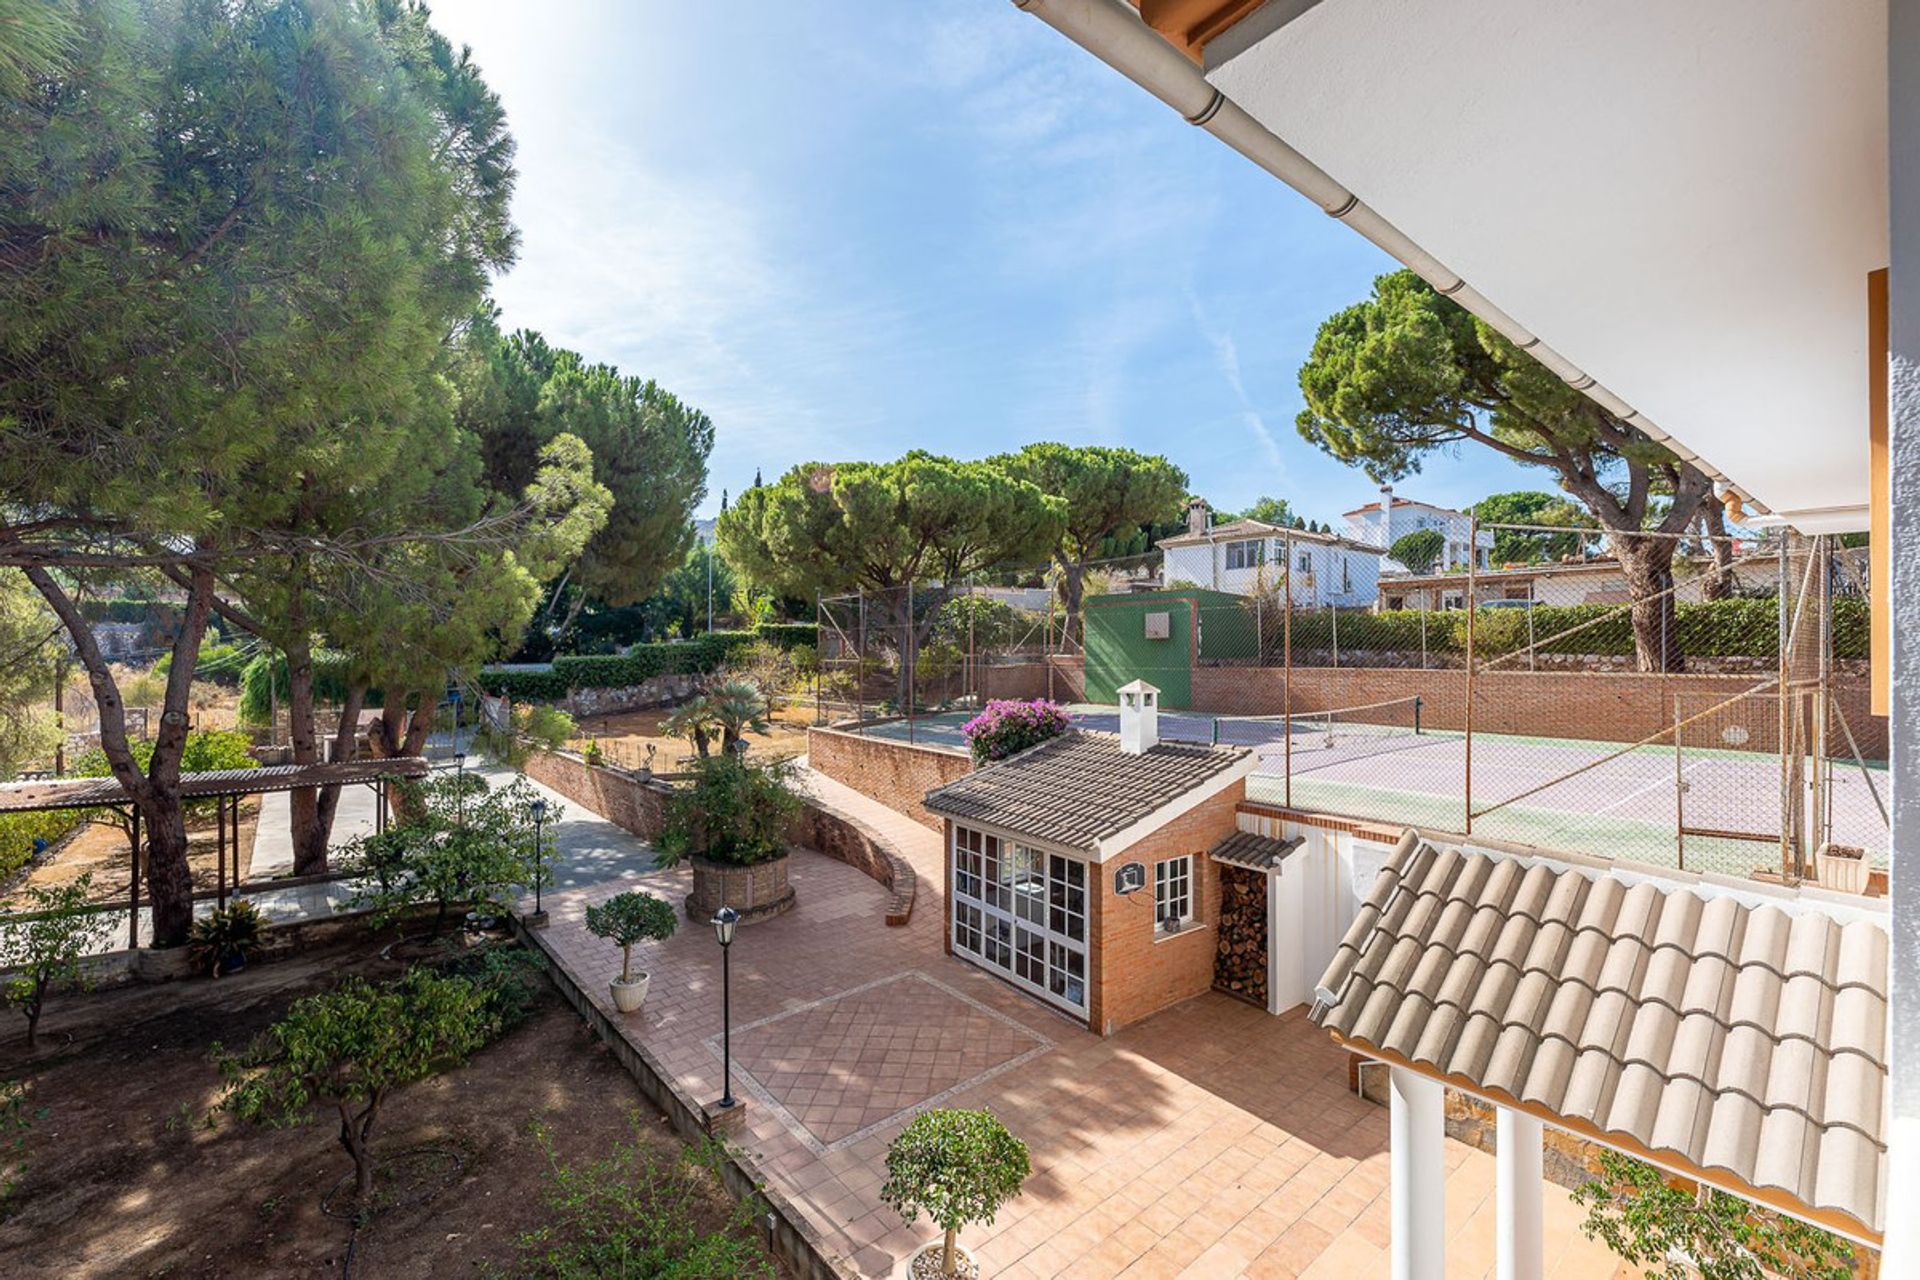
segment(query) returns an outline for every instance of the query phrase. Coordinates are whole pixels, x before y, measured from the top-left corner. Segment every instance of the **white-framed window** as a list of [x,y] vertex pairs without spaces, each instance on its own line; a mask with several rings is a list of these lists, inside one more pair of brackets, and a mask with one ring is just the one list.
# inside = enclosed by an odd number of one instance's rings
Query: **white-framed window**
[[1193,860],[1191,854],[1155,862],[1155,929],[1157,933],[1172,933],[1191,923],[1193,919]]
[[1225,547],[1225,567],[1229,570],[1252,568],[1257,567],[1264,563],[1265,544],[1263,540],[1247,540],[1227,543]]
[[1301,551],[1298,557],[1298,568],[1301,573],[1311,573],[1311,553],[1307,551]]
[[1073,1011],[1084,1012],[1087,1002],[1088,897],[1091,877],[1085,861],[1028,847],[955,823],[952,844],[952,941],[955,952],[991,969],[1013,983]]

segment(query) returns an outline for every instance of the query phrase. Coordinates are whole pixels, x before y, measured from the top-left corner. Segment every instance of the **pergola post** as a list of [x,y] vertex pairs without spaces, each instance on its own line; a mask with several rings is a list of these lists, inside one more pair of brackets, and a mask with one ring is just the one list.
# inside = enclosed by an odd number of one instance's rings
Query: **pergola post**
[[1397,1064],[1390,1069],[1390,1183],[1392,1280],[1445,1280],[1444,1146],[1444,1087],[1438,1082]]
[[1543,1123],[1530,1114],[1503,1106],[1496,1109],[1497,1173],[1497,1280],[1542,1280],[1544,1266],[1543,1199]]

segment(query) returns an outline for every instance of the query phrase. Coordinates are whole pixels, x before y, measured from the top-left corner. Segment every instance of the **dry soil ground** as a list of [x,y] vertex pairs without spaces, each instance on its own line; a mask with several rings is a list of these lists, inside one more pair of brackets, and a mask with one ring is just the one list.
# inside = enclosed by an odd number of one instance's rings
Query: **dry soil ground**
[[[44,1108],[25,1138],[25,1173],[0,1217],[0,1275],[84,1277],[296,1277],[341,1275],[350,1236],[349,1223],[323,1213],[320,1200],[350,1167],[328,1123],[280,1131],[246,1128],[226,1118],[210,1129],[202,1122],[219,1084],[207,1054],[212,1041],[245,1044],[299,995],[325,988],[350,971],[384,977],[399,971],[358,934],[333,946],[222,979],[125,988],[50,1001],[37,1053],[26,1051],[21,1020],[0,1024],[0,1078],[26,1081],[29,1111]],[[391,1153],[429,1144],[464,1156],[464,1169],[430,1201],[388,1211],[358,1234],[350,1274],[359,1277],[472,1277],[485,1266],[512,1263],[515,1236],[545,1220],[541,1197],[547,1165],[530,1131],[535,1119],[549,1127],[560,1160],[602,1157],[637,1126],[647,1146],[670,1158],[680,1143],[596,1039],[550,988],[545,987],[534,1015],[460,1069],[398,1093],[387,1105],[375,1148]],[[701,1212],[717,1223],[727,1204],[716,1189]]]

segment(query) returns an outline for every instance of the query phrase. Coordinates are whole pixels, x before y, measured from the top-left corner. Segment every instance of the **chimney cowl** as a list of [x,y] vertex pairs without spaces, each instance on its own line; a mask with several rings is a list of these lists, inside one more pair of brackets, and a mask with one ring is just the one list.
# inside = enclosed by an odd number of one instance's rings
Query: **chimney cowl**
[[1205,533],[1209,526],[1210,516],[1210,508],[1205,499],[1197,497],[1190,500],[1186,508],[1188,528],[1189,533]]
[[1119,703],[1120,745],[1123,754],[1144,754],[1158,744],[1157,711],[1160,690],[1138,678],[1116,690]]

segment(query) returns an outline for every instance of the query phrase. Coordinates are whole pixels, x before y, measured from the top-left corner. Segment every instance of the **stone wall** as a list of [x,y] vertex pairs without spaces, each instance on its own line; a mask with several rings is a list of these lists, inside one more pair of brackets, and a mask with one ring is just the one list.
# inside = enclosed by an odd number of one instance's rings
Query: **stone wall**
[[[657,839],[662,827],[664,800],[672,789],[658,779],[644,779],[624,769],[588,765],[578,755],[568,752],[534,751],[530,755],[523,771],[531,778],[643,839]],[[891,891],[886,918],[889,925],[905,925],[911,916],[917,880],[910,865],[892,850],[878,834],[856,820],[826,809],[809,798],[790,829],[789,840],[855,867]]]
[[577,753],[533,751],[523,768],[527,776],[647,841],[658,837],[662,826],[664,801],[671,789],[659,780],[647,779],[623,769],[588,765]]
[[808,736],[808,762],[813,769],[939,832],[943,822],[921,804],[926,792],[964,776],[972,770],[969,756],[951,749],[923,746],[833,729],[812,728]]
[[699,690],[703,677],[698,674],[675,674],[658,675],[635,685],[612,688],[579,688],[570,690],[561,706],[575,718],[616,713],[675,704],[693,696]]

